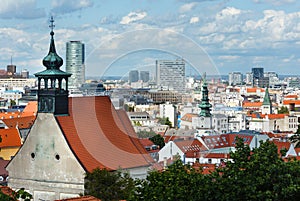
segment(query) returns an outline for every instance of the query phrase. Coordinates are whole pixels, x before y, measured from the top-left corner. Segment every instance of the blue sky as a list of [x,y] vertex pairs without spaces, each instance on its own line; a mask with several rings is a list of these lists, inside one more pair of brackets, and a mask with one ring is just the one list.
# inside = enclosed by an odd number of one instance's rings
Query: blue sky
[[185,59],[190,66],[199,72],[227,74],[232,71],[249,72],[252,67],[257,66],[264,67],[266,71],[275,71],[281,74],[300,74],[300,1],[294,0],[177,0],[72,0],[51,0],[47,1],[39,0],[1,0],[0,15],[0,68],[4,68],[10,63],[11,57],[18,70],[28,69],[31,74],[43,70],[42,59],[47,54],[49,45],[49,19],[52,14],[55,20],[55,41],[58,54],[65,60],[65,43],[70,40],[80,40],[86,44],[86,75],[100,76],[104,74],[125,75],[130,70],[136,69],[149,70],[153,73],[156,59]]

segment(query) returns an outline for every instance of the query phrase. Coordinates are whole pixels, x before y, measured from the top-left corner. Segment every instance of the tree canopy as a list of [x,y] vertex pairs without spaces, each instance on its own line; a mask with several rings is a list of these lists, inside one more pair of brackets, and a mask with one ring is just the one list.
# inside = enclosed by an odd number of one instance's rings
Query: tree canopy
[[128,173],[119,171],[114,171],[112,172],[105,169],[101,169],[97,168],[90,173],[88,171],[86,174],[85,190],[85,194],[91,195],[95,197],[99,198],[103,201],[115,201],[123,200],[127,199],[135,187],[135,185],[134,180],[130,177]]
[[249,146],[242,141],[239,137],[236,141],[236,151],[230,153],[231,161],[225,161],[225,165],[217,168],[212,173],[207,175],[201,174],[202,169],[195,169],[189,165],[185,165],[179,159],[162,171],[153,170],[148,174],[146,179],[134,180],[130,179],[128,174],[122,175],[119,171],[115,172],[111,172],[97,169],[92,172],[87,174],[86,193],[104,200],[118,200],[125,199],[129,201],[149,200],[153,201],[170,200],[183,201],[187,200],[192,201],[213,201],[218,200],[222,201],[259,200],[300,200],[300,161],[291,159],[285,162],[278,153],[278,150],[275,144],[269,141],[261,142],[260,147],[250,150]]
[[164,138],[160,135],[158,134],[154,136],[149,138],[149,140],[151,140],[154,144],[159,146],[160,149],[164,147],[165,145]]
[[225,167],[220,167],[209,175],[204,175],[200,174],[194,169],[187,165],[183,165],[181,161],[177,161],[162,172],[154,171],[149,174],[146,180],[140,181],[137,189],[130,200],[223,200],[300,200],[300,165],[299,161],[291,160],[286,162],[278,155],[276,145],[268,141],[262,142],[260,147],[251,151],[248,145],[245,145],[241,139],[237,139],[236,152],[230,154],[233,161],[227,161]]

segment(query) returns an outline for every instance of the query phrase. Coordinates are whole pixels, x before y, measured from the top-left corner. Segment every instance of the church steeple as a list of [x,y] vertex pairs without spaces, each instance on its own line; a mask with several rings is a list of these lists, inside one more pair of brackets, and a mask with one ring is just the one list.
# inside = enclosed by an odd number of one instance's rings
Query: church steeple
[[261,111],[262,109],[262,114],[272,114],[272,103],[270,97],[269,91],[268,88],[266,88],[265,93],[265,95],[263,101]]
[[199,116],[206,117],[210,117],[211,115],[210,111],[212,106],[209,102],[208,93],[208,87],[206,81],[206,77],[204,74],[203,78],[202,93],[201,105],[200,103],[199,107],[201,110]]
[[50,35],[51,35],[49,51],[47,56],[43,60],[43,65],[47,68],[44,71],[36,73],[35,76],[38,77],[38,112],[48,113],[52,113],[56,115],[68,115],[68,78],[72,75],[59,69],[63,64],[63,60],[56,52],[54,40],[54,30],[53,32],[54,25],[54,21],[52,16],[50,22],[50,26],[51,30]]
[[56,52],[54,40],[54,33],[53,28],[55,27],[53,18],[52,16],[50,20],[50,24],[49,26],[51,29],[50,35],[51,35],[50,45],[48,54],[43,60],[43,65],[48,69],[59,69],[63,64],[63,60]]

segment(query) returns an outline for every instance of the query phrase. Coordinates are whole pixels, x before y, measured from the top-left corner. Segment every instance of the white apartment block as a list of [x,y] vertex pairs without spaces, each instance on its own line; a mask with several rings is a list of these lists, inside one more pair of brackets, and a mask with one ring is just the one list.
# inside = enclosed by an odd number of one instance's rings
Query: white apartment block
[[37,85],[37,79],[33,78],[25,79],[27,78],[7,78],[3,79],[0,79],[0,87],[6,87],[10,89],[14,88],[15,87],[26,87],[24,86],[31,87],[36,87]]
[[268,114],[270,115],[265,115],[265,118],[252,118],[249,123],[249,130],[255,130],[261,132],[284,131],[287,132],[291,132],[295,133],[297,131],[298,125],[297,116],[292,116],[281,114]]
[[233,72],[229,73],[229,85],[233,85],[233,86],[237,85],[241,85],[243,82],[243,74],[240,72]]
[[157,60],[156,63],[156,82],[157,86],[159,89],[168,90],[173,90],[179,92],[185,92],[185,65],[185,61],[183,60]]
[[159,109],[159,113],[161,118],[168,118],[171,123],[172,123],[172,127],[175,127],[177,124],[177,111],[176,107],[173,104],[167,103],[163,104],[160,104]]

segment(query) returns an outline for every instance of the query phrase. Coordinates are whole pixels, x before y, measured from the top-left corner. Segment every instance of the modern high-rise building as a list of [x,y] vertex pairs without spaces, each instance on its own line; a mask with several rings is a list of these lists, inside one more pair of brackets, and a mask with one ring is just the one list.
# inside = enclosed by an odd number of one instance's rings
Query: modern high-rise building
[[253,80],[252,82],[253,86],[257,86],[258,84],[256,83],[260,82],[258,81],[264,78],[264,68],[260,67],[255,67],[253,68],[252,69]]
[[149,71],[140,71],[140,80],[142,80],[144,82],[148,82],[150,78],[150,76]]
[[243,74],[240,72],[233,72],[229,73],[229,85],[233,85],[233,86],[237,85],[241,85],[243,81]]
[[66,72],[71,73],[72,75],[70,79],[69,78],[69,89],[81,87],[81,85],[85,83],[85,48],[84,44],[80,41],[70,41],[66,43]]
[[130,83],[135,82],[137,82],[139,79],[139,74],[138,70],[133,70],[129,72],[129,81]]
[[169,90],[173,90],[179,92],[185,92],[185,61],[180,59],[181,60],[157,60],[156,63],[156,83],[159,88]]

